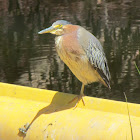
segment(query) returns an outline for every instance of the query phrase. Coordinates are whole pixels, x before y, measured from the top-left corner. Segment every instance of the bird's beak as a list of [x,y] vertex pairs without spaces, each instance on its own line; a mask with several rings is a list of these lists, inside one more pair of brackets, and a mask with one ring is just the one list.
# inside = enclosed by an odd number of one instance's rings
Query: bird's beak
[[52,27],[52,26],[50,27],[40,31],[40,32],[37,33],[39,34],[43,34],[52,32],[52,31],[56,29]]

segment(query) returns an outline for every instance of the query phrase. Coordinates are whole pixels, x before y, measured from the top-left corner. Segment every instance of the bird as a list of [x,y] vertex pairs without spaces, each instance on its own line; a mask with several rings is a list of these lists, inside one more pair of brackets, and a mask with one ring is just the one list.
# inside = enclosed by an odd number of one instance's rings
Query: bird
[[77,99],[77,100],[76,107],[78,102],[82,99],[83,104],[85,105],[85,103],[83,99],[84,93],[84,89],[85,85],[95,82],[98,82],[111,89],[110,82],[110,74],[108,65],[106,57],[102,46],[98,39],[91,33],[80,25],[75,25],[65,20],[58,20],[55,22],[48,28],[42,30],[37,34],[42,34],[49,33],[54,34],[56,35],[55,40],[55,42],[56,50],[60,58],[69,68],[72,72],[82,84],[81,88],[80,95],[76,96],[73,100],[70,101],[70,103]]

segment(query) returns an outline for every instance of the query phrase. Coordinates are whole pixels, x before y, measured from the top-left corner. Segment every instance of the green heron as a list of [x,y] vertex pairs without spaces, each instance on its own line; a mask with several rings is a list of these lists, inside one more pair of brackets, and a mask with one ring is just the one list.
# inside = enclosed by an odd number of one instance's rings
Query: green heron
[[88,31],[82,27],[78,25],[74,25],[64,20],[59,20],[55,22],[54,22],[51,27],[45,29],[39,32],[39,34],[49,33],[57,35],[55,39],[56,49],[58,54],[63,61],[69,68],[73,73],[82,83],[81,91],[79,96],[78,96],[72,100],[73,101],[78,97],[78,101],[77,103],[82,99],[84,105],[85,105],[84,101],[82,97],[84,96],[84,86],[90,83],[95,82],[99,82],[106,86],[106,87],[110,88],[110,74],[107,62],[103,48],[100,43],[98,39],[92,34]]

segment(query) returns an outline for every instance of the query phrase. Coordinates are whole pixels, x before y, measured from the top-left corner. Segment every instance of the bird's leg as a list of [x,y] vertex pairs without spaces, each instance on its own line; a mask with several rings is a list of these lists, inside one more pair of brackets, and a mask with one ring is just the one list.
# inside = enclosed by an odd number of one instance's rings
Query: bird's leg
[[78,100],[75,106],[75,108],[81,99],[82,99],[82,101],[85,107],[85,103],[83,99],[84,93],[84,86],[86,85],[82,84],[80,95],[77,96],[68,103],[71,103],[77,99]]
[[82,101],[85,107],[85,103],[83,99],[84,93],[84,86],[85,86],[82,82],[81,92],[80,90],[80,95],[82,99]]

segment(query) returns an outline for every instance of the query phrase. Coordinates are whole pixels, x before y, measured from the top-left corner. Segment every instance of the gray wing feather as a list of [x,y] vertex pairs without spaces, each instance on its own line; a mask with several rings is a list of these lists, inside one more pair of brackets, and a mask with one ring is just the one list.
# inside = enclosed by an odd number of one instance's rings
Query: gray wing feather
[[88,41],[90,42],[88,48],[87,46],[87,50],[86,53],[90,62],[98,72],[109,88],[110,88],[110,83],[109,85],[110,78],[110,74],[108,66],[106,57],[105,56],[104,52],[97,47],[97,44],[94,43],[93,40]]
[[78,38],[79,42],[83,49],[84,49],[89,61],[91,64],[92,66],[93,64],[94,69],[96,69],[99,74],[102,78],[108,87],[110,88],[110,74],[108,66],[106,56],[105,58],[105,54],[101,45],[97,38],[89,32],[83,28],[79,30],[78,34]]

